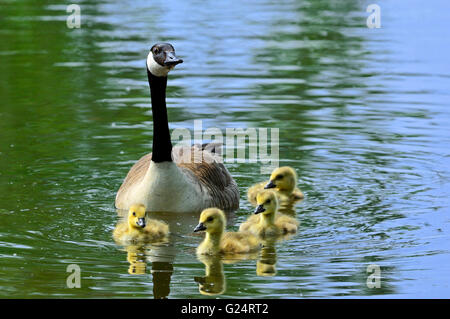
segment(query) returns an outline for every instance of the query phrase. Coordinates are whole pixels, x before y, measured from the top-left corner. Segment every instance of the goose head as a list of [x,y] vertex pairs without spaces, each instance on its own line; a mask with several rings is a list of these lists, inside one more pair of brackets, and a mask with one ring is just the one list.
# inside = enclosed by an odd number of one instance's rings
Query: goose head
[[266,189],[275,188],[280,191],[292,192],[295,188],[297,183],[297,175],[295,171],[292,167],[286,166],[284,167],[280,167],[274,170],[271,175],[269,183],[263,187]]
[[257,206],[254,212],[256,214],[270,215],[276,213],[276,212],[278,208],[278,202],[277,197],[274,191],[270,190],[263,190],[257,194]]
[[182,63],[184,61],[175,55],[175,49],[171,44],[167,43],[158,43],[153,45],[147,57],[147,68],[152,75],[159,77],[167,77],[168,73],[178,64]]
[[209,208],[204,210],[203,210],[200,216],[199,223],[195,228],[194,232],[202,231],[206,231],[208,233],[220,233],[224,231],[226,224],[226,220],[223,211],[217,208]]
[[135,229],[144,228],[146,225],[145,216],[146,218],[146,210],[145,206],[141,204],[136,204],[138,205],[132,205],[129,210],[128,217],[128,224],[130,228]]

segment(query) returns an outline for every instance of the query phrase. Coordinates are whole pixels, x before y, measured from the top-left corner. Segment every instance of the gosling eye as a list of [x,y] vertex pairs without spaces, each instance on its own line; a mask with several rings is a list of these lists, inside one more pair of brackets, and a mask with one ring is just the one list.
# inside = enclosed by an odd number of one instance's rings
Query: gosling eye
[[136,216],[136,212],[131,213],[134,215],[132,216]]
[[269,199],[267,200],[266,200],[265,204],[270,204],[271,200]]
[[282,179],[283,177],[283,175],[279,175],[275,178],[278,179]]
[[210,222],[213,221],[213,217],[211,216],[207,218],[206,221],[206,222]]

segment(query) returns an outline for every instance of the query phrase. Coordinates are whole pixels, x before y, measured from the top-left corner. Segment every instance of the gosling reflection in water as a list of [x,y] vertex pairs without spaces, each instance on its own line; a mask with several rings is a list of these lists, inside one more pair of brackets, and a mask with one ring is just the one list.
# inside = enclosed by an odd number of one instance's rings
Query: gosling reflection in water
[[[203,295],[211,296],[224,294],[226,290],[226,277],[225,277],[223,264],[232,264],[245,259],[255,259],[258,257],[258,253],[246,254],[244,259],[242,254],[228,255],[225,260],[221,255],[204,255],[198,254],[197,257],[205,266],[205,276],[198,276],[194,277],[195,282],[198,283],[199,292]],[[276,268],[277,258],[275,245],[277,240],[275,239],[270,239],[263,242],[264,245],[261,250],[256,265],[256,275],[266,277],[275,276],[277,272]]]
[[226,264],[233,264],[240,261],[257,259],[259,255],[259,251],[256,252],[245,254],[207,255],[197,254],[197,258],[205,265],[205,276],[202,277],[198,276],[194,277],[195,282],[197,282],[199,286],[199,292],[204,295],[218,295],[223,294],[226,290],[226,280],[223,265]]
[[258,276],[275,276],[277,271],[276,268],[277,258],[275,245],[277,241],[274,239],[270,239],[264,241],[261,251],[260,257],[257,262],[256,267],[256,272]]
[[198,259],[205,265],[205,277],[194,277],[195,282],[199,283],[199,292],[204,295],[219,295],[224,293],[226,289],[226,282],[224,273],[223,268],[223,262],[219,256],[198,255]]
[[127,260],[129,263],[128,273],[132,275],[144,275],[147,273],[148,265],[151,265],[151,270],[153,286],[153,294],[155,299],[164,299],[168,297],[170,293],[170,283],[173,272],[173,263],[171,258],[167,259],[163,257],[158,256],[158,253],[167,249],[170,251],[170,247],[167,247],[167,243],[155,243],[157,244],[133,245],[123,246],[127,253]]
[[131,245],[126,247],[125,248],[127,252],[127,260],[130,264],[128,271],[129,274],[136,275],[144,275],[146,272],[147,265],[145,259],[146,259],[145,252],[145,248],[142,246]]

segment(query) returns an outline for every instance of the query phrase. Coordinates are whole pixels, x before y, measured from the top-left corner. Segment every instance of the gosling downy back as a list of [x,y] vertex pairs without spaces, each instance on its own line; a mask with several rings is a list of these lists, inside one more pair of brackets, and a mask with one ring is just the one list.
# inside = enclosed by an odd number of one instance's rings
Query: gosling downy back
[[139,204],[137,205],[132,205],[129,210],[127,220],[118,224],[113,233],[114,238],[117,242],[126,244],[130,243],[147,242],[159,241],[165,239],[169,232],[169,228],[167,224],[159,220],[149,219],[146,218],[146,209],[144,205]]
[[256,214],[249,217],[240,227],[240,231],[249,231],[261,237],[272,236],[280,236],[297,232],[299,223],[295,218],[278,213],[278,209],[279,205],[276,193],[273,190],[268,189],[260,191],[257,195],[257,206],[254,212]]
[[203,211],[200,216],[199,223],[194,230],[194,232],[201,231],[206,231],[206,236],[203,242],[197,247],[197,254],[215,255],[216,254],[247,254],[259,250],[261,246],[260,240],[252,234],[247,232],[225,232],[226,222],[225,215],[220,209],[214,208],[210,208]]

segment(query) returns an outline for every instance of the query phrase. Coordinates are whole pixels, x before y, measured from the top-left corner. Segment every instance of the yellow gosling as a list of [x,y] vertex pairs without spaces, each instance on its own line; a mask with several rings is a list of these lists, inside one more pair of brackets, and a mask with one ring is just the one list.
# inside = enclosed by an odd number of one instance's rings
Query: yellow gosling
[[261,237],[272,236],[278,236],[296,233],[298,229],[299,223],[295,218],[282,214],[277,212],[278,208],[278,201],[276,193],[271,190],[263,190],[257,194],[257,206],[254,212],[257,216],[254,215],[249,217],[247,221],[240,225],[240,231],[249,231],[252,233]]
[[248,193],[248,200],[256,207],[256,197],[259,192],[264,189],[273,189],[276,191],[278,199],[283,202],[288,201],[297,201],[304,198],[304,195],[301,190],[296,187],[297,183],[297,175],[294,168],[287,166],[277,168],[273,171],[268,182],[263,182],[256,184],[249,188]]
[[260,249],[261,247],[260,240],[252,234],[248,232],[225,232],[226,224],[225,214],[219,208],[209,208],[202,211],[199,221],[199,224],[195,227],[194,232],[202,231],[206,231],[206,236],[203,242],[197,247],[197,254],[204,255],[231,254],[251,253]]
[[167,224],[161,221],[150,219],[146,219],[146,209],[144,205],[139,204],[137,205],[132,205],[129,210],[128,217],[128,222],[117,225],[113,233],[114,240],[119,243],[126,243],[149,242],[159,241],[165,239],[169,232],[169,228]]

